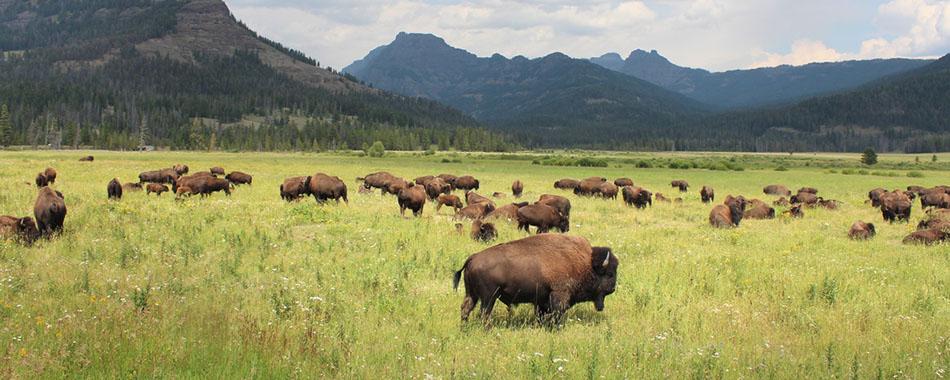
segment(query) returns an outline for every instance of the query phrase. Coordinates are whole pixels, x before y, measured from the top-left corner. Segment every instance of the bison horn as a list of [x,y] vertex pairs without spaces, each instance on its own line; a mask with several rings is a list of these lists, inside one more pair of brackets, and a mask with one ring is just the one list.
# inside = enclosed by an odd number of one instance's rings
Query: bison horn
[[606,267],[609,263],[610,255],[611,253],[608,249],[605,259],[602,264],[603,267]]

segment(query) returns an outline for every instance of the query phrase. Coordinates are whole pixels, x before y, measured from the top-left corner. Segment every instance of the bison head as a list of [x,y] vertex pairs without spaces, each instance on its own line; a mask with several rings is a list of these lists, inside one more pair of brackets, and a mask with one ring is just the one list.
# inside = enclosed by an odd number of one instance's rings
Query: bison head
[[603,311],[604,307],[604,300],[606,296],[612,294],[616,288],[616,276],[619,262],[609,247],[593,247],[591,261],[593,276],[590,292],[597,311]]
[[41,236],[32,217],[25,217],[18,220],[16,226],[16,233],[19,239],[26,245],[31,245]]

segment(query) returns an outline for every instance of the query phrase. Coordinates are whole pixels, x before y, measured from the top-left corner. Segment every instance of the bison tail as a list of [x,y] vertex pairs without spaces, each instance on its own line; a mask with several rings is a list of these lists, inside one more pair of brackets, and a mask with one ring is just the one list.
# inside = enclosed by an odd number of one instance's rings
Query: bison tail
[[453,290],[457,290],[459,284],[462,276],[462,274],[465,269],[469,263],[471,259],[469,257],[463,265],[462,268],[455,272],[453,278]]

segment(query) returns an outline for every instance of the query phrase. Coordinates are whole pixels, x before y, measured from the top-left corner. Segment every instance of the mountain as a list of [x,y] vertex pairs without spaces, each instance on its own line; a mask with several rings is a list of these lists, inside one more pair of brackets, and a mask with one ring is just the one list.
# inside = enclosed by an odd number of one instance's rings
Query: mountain
[[[920,68],[874,81],[849,91],[808,99],[792,105],[747,111],[731,112],[690,122],[691,126],[682,128],[696,131],[695,136],[680,135],[683,140],[680,145],[688,149],[690,145],[727,150],[778,151],[859,151],[870,146],[880,151],[937,152],[950,150],[950,53],[936,61]],[[717,140],[711,146],[710,139]]]
[[0,103],[9,106],[14,133],[3,144],[95,146],[109,148],[132,148],[139,144],[164,145],[179,148],[272,149],[356,148],[380,139],[388,148],[419,149],[436,143],[446,148],[495,150],[512,147],[504,136],[486,131],[472,118],[434,101],[389,93],[360,84],[353,78],[319,66],[315,59],[260,36],[235,19],[222,0],[60,0],[28,1],[0,0]]
[[517,134],[534,146],[581,146],[655,148],[645,137],[661,134],[677,120],[687,115],[702,114],[705,110],[704,106],[683,96],[636,78],[609,70],[583,60],[556,53],[541,58],[529,59],[519,56],[510,59],[497,54],[490,57],[478,57],[464,50],[449,46],[443,39],[429,34],[399,33],[392,43],[375,49],[364,58],[345,68],[344,72],[378,88],[410,96],[418,96],[443,102],[497,128]]
[[617,53],[611,53],[589,60],[606,68],[642,79],[689,97],[697,101],[725,109],[748,108],[763,106],[785,104],[811,97],[851,89],[884,77],[919,68],[932,62],[931,60],[887,59],[808,64],[803,66],[784,66],[746,70],[735,70],[715,73],[704,70],[677,66],[654,50],[649,52],[637,49],[622,61]]

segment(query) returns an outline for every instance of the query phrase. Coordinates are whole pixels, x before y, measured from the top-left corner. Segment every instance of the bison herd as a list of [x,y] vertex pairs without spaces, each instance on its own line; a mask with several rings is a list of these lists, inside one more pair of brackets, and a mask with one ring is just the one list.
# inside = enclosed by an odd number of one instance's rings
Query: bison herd
[[[458,176],[450,174],[426,175],[410,181],[387,172],[374,172],[358,178],[360,194],[379,190],[381,194],[394,196],[401,215],[409,211],[418,218],[427,204],[433,203],[438,214],[445,205],[457,220],[471,220],[470,238],[483,242],[495,240],[499,234],[494,221],[516,222],[518,230],[530,232],[533,226],[537,235],[497,245],[470,256],[454,275],[455,288],[465,275],[465,296],[461,308],[461,318],[465,321],[476,306],[480,306],[480,316],[488,317],[497,299],[509,306],[524,303],[533,304],[538,319],[558,321],[573,304],[592,301],[598,311],[603,310],[605,297],[615,291],[618,259],[609,247],[594,247],[582,237],[545,233],[555,230],[562,233],[570,231],[571,201],[563,195],[543,194],[537,200],[498,204],[494,201],[507,195],[497,192],[488,197],[477,193],[481,186],[479,180],[469,175]],[[121,200],[124,194],[143,191],[157,196],[170,191],[178,199],[195,195],[206,197],[216,192],[230,195],[237,185],[252,185],[252,175],[237,171],[226,173],[220,166],[189,174],[188,165],[179,164],[169,168],[141,172],[137,182],[122,183],[115,177],[106,186],[108,200]],[[918,199],[927,216],[903,242],[931,244],[946,240],[950,234],[950,185],[928,188],[909,186],[906,191],[877,188],[868,193],[868,204],[880,210],[883,220],[893,223],[909,221],[914,199]],[[793,194],[786,186],[773,184],[763,188],[763,194],[779,197],[770,204],[762,200],[730,195],[710,210],[708,221],[715,228],[737,228],[744,219],[772,219],[776,217],[775,205],[786,208],[782,215],[794,218],[804,217],[804,208],[838,209],[840,202],[820,197],[816,188],[804,187]],[[64,195],[51,188],[57,177],[56,169],[48,168],[34,178],[39,190],[34,207],[34,218],[0,216],[0,235],[30,245],[41,237],[52,235],[62,231],[67,211]],[[555,189],[572,191],[576,196],[616,199],[619,193],[624,205],[640,209],[652,207],[653,202],[683,202],[682,198],[671,199],[636,185],[630,177],[610,181],[602,176],[582,179],[560,179],[553,184]],[[347,186],[341,178],[322,173],[286,178],[279,186],[280,197],[290,203],[312,195],[317,203],[331,201],[348,203]],[[856,220],[847,235],[854,240],[872,239],[876,233],[875,224]],[[715,203],[715,190],[709,186],[702,186],[699,195],[703,203]],[[524,184],[517,179],[511,185],[511,195],[518,199],[524,195]],[[686,180],[672,180],[669,185],[683,193],[690,191]],[[464,224],[456,223],[457,231],[464,233]]]

